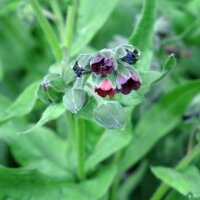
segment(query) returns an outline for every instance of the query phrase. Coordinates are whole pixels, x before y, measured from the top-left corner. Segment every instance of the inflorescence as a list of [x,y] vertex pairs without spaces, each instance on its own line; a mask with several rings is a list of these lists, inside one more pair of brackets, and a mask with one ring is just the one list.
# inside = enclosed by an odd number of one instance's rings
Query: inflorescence
[[121,93],[127,96],[131,91],[140,89],[141,84],[141,80],[134,66],[139,61],[140,53],[136,48],[130,45],[121,45],[114,49],[104,49],[100,51],[95,55],[88,55],[84,54],[78,56],[72,64],[72,68],[77,78],[81,78],[85,74],[91,74],[93,79],[92,84],[94,86],[94,90],[99,96],[104,97],[108,96],[111,98],[117,93]]

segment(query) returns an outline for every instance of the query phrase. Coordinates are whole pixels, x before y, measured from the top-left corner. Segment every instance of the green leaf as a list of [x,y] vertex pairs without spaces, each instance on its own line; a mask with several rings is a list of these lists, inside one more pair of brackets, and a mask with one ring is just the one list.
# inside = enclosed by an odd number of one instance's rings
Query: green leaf
[[130,144],[125,151],[124,155],[121,161],[121,170],[125,170],[127,169],[136,163],[155,145],[157,141],[163,137],[168,133],[180,123],[182,119],[182,115],[183,115],[188,104],[199,91],[200,85],[200,81],[195,81],[179,87],[170,92],[161,98],[159,102],[153,106],[146,112],[137,125],[135,129],[134,136]]
[[2,113],[3,113],[10,104],[10,101],[5,97],[1,95],[0,96],[0,109]]
[[113,180],[115,173],[115,167],[111,166],[110,167],[102,168],[98,173],[94,175],[92,179],[89,179],[81,183],[77,183],[67,182],[66,180],[62,179],[51,178],[42,174],[35,170],[19,169],[11,169],[0,167],[0,181],[1,179],[0,186],[1,190],[0,191],[0,199],[9,198],[17,200],[24,200],[33,199],[42,200],[46,199],[53,200],[57,199],[62,200],[67,200],[65,199],[74,200],[97,200],[103,196],[107,191]]
[[97,122],[102,126],[109,129],[120,128],[121,128],[124,126],[125,122],[125,113],[123,107],[117,102],[112,101],[114,102],[109,101],[111,102],[107,102],[100,104],[96,109],[95,107],[94,113],[94,117]]
[[0,80],[2,80],[4,73],[2,62],[1,57],[0,58]]
[[79,3],[77,26],[76,34],[75,37],[71,50],[71,56],[75,56],[77,54],[90,42],[93,37],[97,32],[104,24],[110,15],[118,1],[119,0],[108,0],[110,1],[104,0],[100,0],[102,1],[96,0],[91,1],[89,0],[81,0]]
[[57,118],[63,114],[66,110],[63,104],[64,103],[60,103],[58,104],[53,104],[49,105],[45,111],[43,113],[39,121],[31,128],[26,131],[20,133],[19,131],[19,134],[25,134],[32,131],[36,128],[40,127],[49,121],[57,119]]
[[3,15],[4,15],[12,11],[16,10],[16,9],[19,5],[21,2],[21,0],[8,0],[6,1],[0,2],[0,16]]
[[94,148],[91,155],[90,155],[86,161],[86,168],[89,170],[95,168],[99,163],[107,158],[116,152],[123,148],[130,142],[131,138],[131,136],[127,130],[106,130],[102,135]]
[[67,161],[66,157],[67,157],[66,153],[67,143],[65,140],[61,140],[54,132],[46,128],[42,127],[34,129],[30,134],[20,135],[14,134],[21,129],[28,129],[27,125],[22,124],[18,122],[14,123],[8,123],[0,127],[0,138],[4,139],[8,143],[15,158],[17,162],[23,166],[36,169],[41,172],[47,175],[54,177],[66,177],[66,179],[72,179],[72,173],[70,173],[70,165]]
[[173,169],[165,167],[154,167],[153,166],[152,171],[156,177],[160,179],[165,183],[173,188],[182,194],[186,196],[195,197],[193,198],[200,197],[200,192],[199,187],[200,189],[200,176],[199,171],[196,167],[192,167],[188,168],[185,172],[179,172]]
[[25,115],[31,112],[35,104],[37,98],[36,96],[36,92],[39,84],[37,83],[39,82],[36,82],[32,84],[27,88],[23,91],[23,92],[5,111],[0,114],[0,124],[1,124],[7,121],[12,119],[13,118],[20,117]]
[[200,200],[200,198],[193,198],[191,195],[191,194],[186,197],[182,195],[176,191],[173,191],[170,193],[169,194],[165,199],[166,200],[191,200],[189,199],[194,200]]
[[86,104],[88,100],[88,97],[87,92],[82,89],[79,89],[69,88],[66,92],[63,97],[63,103],[66,109],[67,109],[71,112],[74,113],[78,113]]
[[149,69],[153,54],[153,42],[154,24],[156,16],[156,9],[155,0],[145,0],[144,2],[142,14],[140,20],[135,28],[129,40],[129,43],[135,46],[140,49],[141,53],[142,51],[141,63],[138,64],[138,69]]
[[146,162],[144,162],[140,164],[136,170],[134,170],[134,172],[126,178],[120,187],[118,192],[119,198],[120,199],[127,200],[129,199],[131,194],[138,185],[142,180],[143,177],[147,170],[147,166],[148,166]]
[[164,78],[168,73],[172,71],[176,64],[176,60],[173,54],[169,56],[165,64],[164,65],[161,76],[154,82],[157,82]]

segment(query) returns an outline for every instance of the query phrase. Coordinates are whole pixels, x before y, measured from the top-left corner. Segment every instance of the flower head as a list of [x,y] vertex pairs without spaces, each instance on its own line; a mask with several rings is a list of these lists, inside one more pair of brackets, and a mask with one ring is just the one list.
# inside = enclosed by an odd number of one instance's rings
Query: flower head
[[134,52],[128,51],[126,55],[126,56],[123,57],[122,60],[127,63],[129,64],[133,64],[137,62],[138,60],[139,55],[137,50],[132,51]]
[[141,83],[138,76],[136,74],[132,73],[133,74],[130,74],[129,78],[127,78],[121,75],[119,77],[119,82],[121,86],[120,92],[123,94],[127,95],[128,94],[133,90],[138,90],[140,88],[141,84]]
[[104,75],[111,74],[114,69],[114,65],[112,59],[106,58],[102,56],[97,56],[99,57],[95,57],[91,65],[91,71],[97,74],[97,75],[100,74]]
[[112,86],[111,82],[109,80],[105,79],[100,85],[100,86],[95,88],[95,91],[99,96],[104,97],[109,96],[111,98],[115,95],[116,91]]

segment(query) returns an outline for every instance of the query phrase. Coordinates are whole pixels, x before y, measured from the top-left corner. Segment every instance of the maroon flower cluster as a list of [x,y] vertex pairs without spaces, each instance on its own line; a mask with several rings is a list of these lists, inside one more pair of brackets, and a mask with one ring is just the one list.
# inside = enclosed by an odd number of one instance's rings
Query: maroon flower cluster
[[[100,55],[93,57],[90,61],[89,66],[87,70],[91,72],[92,72],[93,77],[99,78],[100,76],[102,81],[99,84],[95,83],[94,90],[99,96],[104,97],[108,96],[111,98],[117,93],[121,93],[125,95],[127,95],[134,91],[138,90],[141,86],[141,82],[139,77],[137,73],[132,71],[135,71],[133,70],[129,70],[128,67],[131,68],[133,64],[137,63],[139,59],[139,52],[135,49],[132,51],[125,49],[123,56],[119,57],[119,55],[117,58],[116,54],[112,54],[115,56],[110,56]],[[118,72],[118,68],[117,66],[120,61],[122,66],[122,67],[126,68],[130,71],[128,75],[122,74]],[[73,69],[79,79],[82,75],[84,71],[80,71],[80,68],[77,68],[77,64]],[[115,82],[117,83],[115,85],[114,83],[110,81],[110,77],[113,73],[117,74]]]

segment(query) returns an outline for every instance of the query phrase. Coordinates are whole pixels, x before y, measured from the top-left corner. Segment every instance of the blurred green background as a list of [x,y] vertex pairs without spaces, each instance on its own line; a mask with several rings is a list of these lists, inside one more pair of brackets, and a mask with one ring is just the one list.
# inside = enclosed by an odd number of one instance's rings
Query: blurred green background
[[[136,107],[133,118],[134,125],[138,120],[149,107],[157,102],[160,97],[169,91],[183,84],[195,79],[200,79],[200,0],[159,0],[157,3],[157,19],[154,28],[154,58],[150,69],[160,71],[162,66],[165,61],[167,56],[172,53],[176,55],[177,64],[173,72],[164,79],[161,84],[154,85],[151,90],[146,96],[146,100],[143,103]],[[35,81],[40,80],[48,71],[49,66],[55,63],[53,55],[46,39],[33,12],[26,3],[18,0],[0,0],[0,98],[7,99],[12,102],[28,85]],[[141,14],[142,0],[125,0],[123,1],[118,1],[111,14],[90,40],[89,44],[81,49],[81,52],[94,52],[97,50],[108,47],[114,47],[119,44],[126,43],[134,28]],[[191,104],[185,114],[181,123],[168,135],[158,142],[145,158],[151,165],[158,165],[174,166],[183,156],[187,150],[188,142],[191,133],[195,126],[199,124],[200,102],[199,97]],[[147,200],[158,185],[158,181],[152,174],[149,169],[145,169],[139,184],[132,191],[130,199]],[[11,167],[20,166],[13,157],[8,145],[2,140],[0,140],[0,164]],[[36,107],[33,112],[22,120],[35,123],[46,106],[38,101]],[[54,18],[49,1],[41,0],[40,2],[51,24],[56,31],[58,37],[59,31],[56,30]],[[58,0],[64,16],[66,10],[68,1]],[[56,122],[53,122],[47,125],[54,130]],[[88,8],[87,12],[92,12],[92,8]],[[136,170],[137,166],[130,170]],[[200,168],[200,163],[197,164]]]

